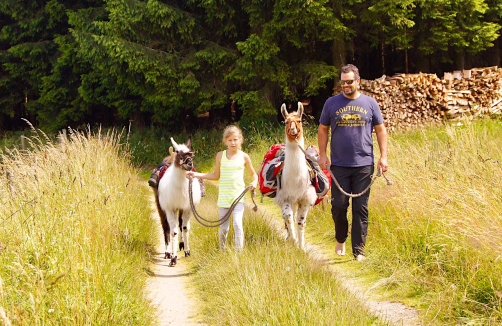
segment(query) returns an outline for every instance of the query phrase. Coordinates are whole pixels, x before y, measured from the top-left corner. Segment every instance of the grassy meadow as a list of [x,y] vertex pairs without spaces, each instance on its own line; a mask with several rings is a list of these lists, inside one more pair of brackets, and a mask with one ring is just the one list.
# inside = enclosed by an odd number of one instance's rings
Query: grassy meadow
[[[428,325],[500,325],[502,321],[502,197],[502,124],[500,120],[484,120],[465,124],[455,124],[391,135],[389,142],[389,159],[390,169],[387,175],[395,184],[386,186],[384,179],[375,181],[370,198],[370,224],[368,234],[367,254],[369,259],[364,262],[364,269],[349,269],[351,274],[365,278],[372,291],[379,292],[383,298],[400,300],[418,308],[421,316]],[[324,216],[331,214],[327,210],[311,216],[308,230],[312,239],[328,245],[332,254],[334,246],[333,221]]]
[[[195,284],[203,303],[202,312],[204,322],[210,325],[359,325],[388,325],[370,314],[359,300],[345,290],[332,272],[321,262],[309,260],[308,255],[285,240],[273,226],[275,217],[262,207],[256,213],[247,207],[244,220],[245,230],[245,249],[240,252],[234,252],[233,230],[231,226],[228,241],[228,249],[224,252],[220,251],[218,245],[218,228],[205,228],[193,220],[191,232],[191,248],[193,253],[190,258]],[[198,208],[204,217],[217,219],[217,187],[209,184],[207,188],[208,194]]]
[[118,143],[119,136],[112,132],[105,135],[74,133],[61,143],[51,141],[41,132],[26,140],[26,150],[2,149],[0,184],[0,325],[153,325],[153,310],[143,293],[147,273],[150,245],[155,242],[151,237],[153,225],[149,209],[144,209],[150,192],[138,180],[137,173]]
[[[240,254],[233,251],[232,227],[229,236],[229,250],[222,252],[218,249],[217,228],[205,228],[192,219],[191,238],[192,257],[186,258],[192,272],[193,285],[201,299],[200,314],[202,321],[209,325],[386,325],[369,314],[359,301],[344,290],[335,274],[326,264],[336,265],[338,271],[365,284],[369,294],[380,300],[400,301],[417,308],[425,325],[500,325],[502,321],[502,146],[501,120],[481,120],[470,123],[456,124],[392,134],[389,138],[389,178],[395,183],[388,187],[382,178],[375,182],[370,198],[370,221],[365,262],[358,262],[334,255],[334,228],[329,204],[314,206],[307,220],[307,240],[323,249],[330,259],[328,263],[315,261],[283,239],[272,224],[281,220],[279,209],[267,198],[256,213],[247,207],[245,217],[245,248]],[[170,135],[154,129],[134,131],[126,139],[124,135],[75,133],[62,143],[47,140],[43,134],[31,139],[27,150],[3,150],[0,175],[0,324],[26,325],[153,325],[153,312],[142,291],[147,274],[154,224],[149,217],[151,192],[145,186],[151,167],[156,165],[168,151],[171,136],[179,143],[186,141],[186,135]],[[263,124],[244,129],[244,151],[249,153],[257,172],[270,145],[284,141],[283,125]],[[225,148],[221,140],[223,125],[212,130],[194,132],[193,142],[197,171],[212,172],[216,153]],[[202,216],[217,219],[216,186],[207,184],[208,194],[198,208]],[[313,123],[305,128],[306,144],[317,144],[317,125]],[[19,146],[16,141],[6,140],[2,144]],[[375,157],[380,156],[375,142]]]
[[[368,259],[361,264],[334,256],[334,228],[328,203],[323,211],[319,204],[311,212],[307,220],[307,239],[321,247],[344,271],[345,275],[358,278],[377,298],[403,302],[417,308],[424,323],[432,325],[500,325],[502,321],[502,186],[502,121],[494,119],[452,124],[443,126],[392,134],[389,138],[389,157],[390,169],[386,175],[395,183],[387,186],[383,178],[374,184],[370,198],[370,221],[367,251]],[[265,152],[274,143],[283,142],[283,128],[245,129],[246,144],[244,148],[250,155],[257,170]],[[316,125],[306,127],[306,144],[317,144]],[[203,171],[212,171],[213,159],[200,165]],[[219,143],[212,154],[222,149],[221,133],[214,135]],[[278,209],[270,208],[271,218],[280,220]],[[375,155],[377,160],[379,154],[375,140]],[[218,247],[214,237],[214,248]],[[262,252],[259,256],[269,255]]]

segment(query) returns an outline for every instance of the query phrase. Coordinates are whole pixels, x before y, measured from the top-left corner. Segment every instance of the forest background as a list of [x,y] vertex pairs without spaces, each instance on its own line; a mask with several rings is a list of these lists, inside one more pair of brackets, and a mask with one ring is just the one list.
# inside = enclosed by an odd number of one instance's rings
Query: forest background
[[331,96],[342,64],[352,63],[358,65],[362,78],[373,79],[385,74],[426,72],[439,74],[454,70],[500,65],[501,50],[502,0],[175,0],[49,0],[1,0],[0,6],[0,133],[27,128],[21,117],[45,130],[53,131],[70,126],[76,128],[87,124],[109,126],[133,124],[137,127],[154,126],[178,132],[210,126],[220,122],[237,121],[244,125],[253,121],[274,121],[282,102],[309,101],[312,116],[318,116],[326,99]]

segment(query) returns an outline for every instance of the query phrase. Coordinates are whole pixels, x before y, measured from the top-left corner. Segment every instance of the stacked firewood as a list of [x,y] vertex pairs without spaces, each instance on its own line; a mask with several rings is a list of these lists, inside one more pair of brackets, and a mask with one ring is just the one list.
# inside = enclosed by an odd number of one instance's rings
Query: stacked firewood
[[[386,125],[389,130],[403,129],[441,122],[447,119],[455,119],[459,117],[485,115],[500,112],[502,105],[502,68],[494,67],[488,67],[454,72],[445,74],[444,78],[439,78],[434,74],[397,74],[391,77],[383,76],[375,80],[361,80],[361,91],[366,94],[375,98],[380,106]],[[340,85],[334,89],[336,94],[342,91]]]

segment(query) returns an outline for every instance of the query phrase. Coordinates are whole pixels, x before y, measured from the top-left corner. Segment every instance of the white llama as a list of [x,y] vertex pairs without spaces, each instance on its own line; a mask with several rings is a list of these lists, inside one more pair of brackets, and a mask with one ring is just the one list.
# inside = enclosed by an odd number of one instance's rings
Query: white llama
[[[275,203],[281,207],[283,216],[288,232],[288,239],[293,239],[301,249],[305,250],[304,231],[306,223],[306,219],[310,206],[314,206],[317,196],[315,190],[311,183],[311,179],[304,152],[302,150],[304,146],[303,129],[301,120],[303,112],[303,104],[299,102],[297,112],[288,113],[285,104],[282,105],[281,112],[285,119],[286,125],[286,144],[284,165],[275,200]],[[297,237],[294,231],[294,224],[297,224]]]
[[[189,242],[189,237],[191,210],[189,198],[189,189],[188,185],[189,181],[186,177],[186,172],[192,170],[193,166],[192,158],[194,153],[191,150],[191,138],[189,138],[186,144],[179,145],[171,138],[175,153],[173,162],[159,182],[157,194],[160,207],[165,214],[168,225],[168,231],[170,231],[171,243],[169,243],[169,236],[164,233],[166,244],[166,253],[165,258],[171,258],[170,266],[174,266],[177,262],[178,232],[181,226],[185,253],[185,257],[190,255]],[[192,188],[194,206],[201,202],[201,188],[196,186]],[[164,232],[167,231],[163,223]]]

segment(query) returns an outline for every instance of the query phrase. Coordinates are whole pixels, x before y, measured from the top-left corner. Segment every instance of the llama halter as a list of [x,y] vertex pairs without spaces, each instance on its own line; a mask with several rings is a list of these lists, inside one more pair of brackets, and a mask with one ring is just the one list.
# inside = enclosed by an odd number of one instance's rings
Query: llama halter
[[[286,122],[287,126],[287,130],[286,132],[288,136],[292,138],[297,139],[301,133],[301,121],[296,121],[292,119],[288,119]],[[291,131],[294,130],[297,132],[295,134],[291,134]]]
[[[185,146],[181,146],[176,143],[172,137],[171,136],[171,141],[173,145],[174,149],[176,153],[176,161],[179,166],[185,170],[188,171],[192,170],[193,166],[192,156],[195,154],[189,150],[190,149]],[[171,154],[171,149],[170,152]]]
[[194,153],[190,152],[186,153],[181,152],[183,153],[177,153],[177,156],[179,156],[179,163],[181,167],[185,167],[189,168],[184,170],[190,171],[193,166],[193,162],[192,159],[193,155],[190,155]]

